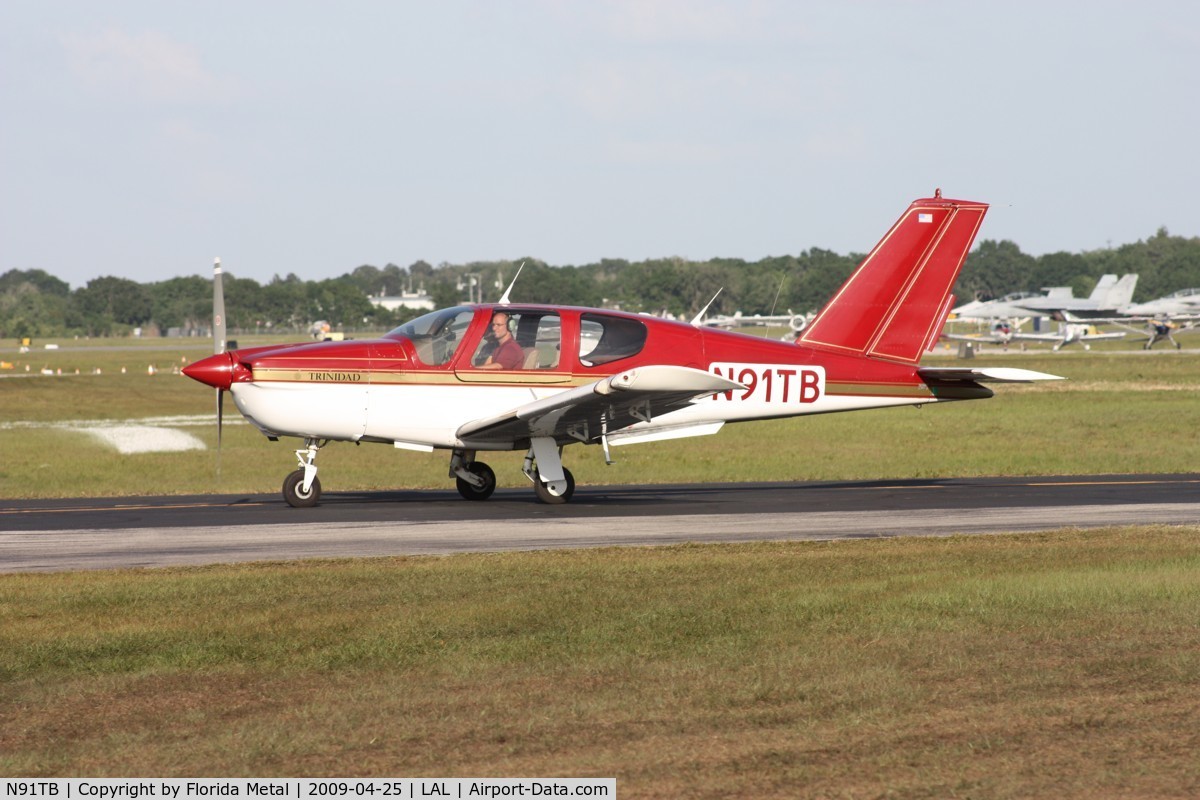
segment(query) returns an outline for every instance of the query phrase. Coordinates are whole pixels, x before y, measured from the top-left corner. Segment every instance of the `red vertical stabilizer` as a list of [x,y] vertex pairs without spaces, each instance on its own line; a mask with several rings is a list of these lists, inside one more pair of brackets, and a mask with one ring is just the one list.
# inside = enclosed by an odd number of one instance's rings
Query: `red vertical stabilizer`
[[915,200],[803,333],[802,344],[903,363],[916,363],[944,320],[954,284],[988,208],[987,204],[941,198],[940,192],[933,198]]

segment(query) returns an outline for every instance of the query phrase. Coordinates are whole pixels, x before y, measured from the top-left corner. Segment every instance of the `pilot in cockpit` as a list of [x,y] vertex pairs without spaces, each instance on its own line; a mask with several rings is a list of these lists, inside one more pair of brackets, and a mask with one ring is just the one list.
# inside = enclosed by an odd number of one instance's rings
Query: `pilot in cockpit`
[[479,369],[512,370],[519,369],[522,365],[525,358],[524,351],[516,341],[509,329],[509,316],[506,312],[498,311],[492,316],[490,331],[496,343],[495,348]]

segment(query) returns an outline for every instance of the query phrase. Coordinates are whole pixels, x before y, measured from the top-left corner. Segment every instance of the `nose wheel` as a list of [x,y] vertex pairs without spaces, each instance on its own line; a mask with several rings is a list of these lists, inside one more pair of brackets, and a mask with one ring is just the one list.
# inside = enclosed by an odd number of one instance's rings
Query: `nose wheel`
[[319,479],[313,478],[308,488],[304,488],[305,470],[299,468],[286,476],[282,489],[284,498],[291,507],[304,508],[311,507],[317,504],[321,493],[321,487]]
[[283,484],[282,491],[285,500],[291,507],[302,508],[312,507],[317,504],[321,493],[321,485],[316,476],[317,470],[315,460],[318,450],[326,443],[313,439],[305,439],[305,449],[295,451],[298,462],[298,468],[286,477]]

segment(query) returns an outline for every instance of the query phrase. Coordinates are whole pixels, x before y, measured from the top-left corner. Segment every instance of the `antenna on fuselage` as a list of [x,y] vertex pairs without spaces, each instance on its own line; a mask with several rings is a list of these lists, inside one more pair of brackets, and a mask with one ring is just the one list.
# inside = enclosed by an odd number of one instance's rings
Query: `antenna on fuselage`
[[[774,317],[779,297],[787,278],[786,272],[782,277],[771,307],[770,316]],[[764,338],[766,338],[768,329],[764,326]],[[791,313],[789,308],[789,314]]]
[[508,305],[510,301],[509,298],[511,292],[523,268],[525,262],[523,261],[519,267],[517,272],[512,281],[507,288],[498,302],[501,305]]
[[702,321],[709,308],[723,290],[722,286],[713,297],[695,317],[691,320],[690,324],[695,327],[700,327]]

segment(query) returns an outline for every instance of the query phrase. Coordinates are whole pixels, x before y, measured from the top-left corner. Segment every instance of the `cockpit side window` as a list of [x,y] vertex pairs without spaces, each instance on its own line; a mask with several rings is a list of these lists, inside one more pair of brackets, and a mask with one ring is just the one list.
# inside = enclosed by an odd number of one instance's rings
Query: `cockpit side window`
[[585,366],[595,366],[609,363],[633,356],[641,352],[645,344],[648,331],[644,324],[636,320],[597,314],[585,313],[580,316],[580,362]]
[[406,338],[412,342],[418,359],[426,366],[441,366],[450,362],[461,345],[465,334],[474,316],[474,310],[467,307],[454,307],[433,312],[417,318],[389,332],[388,336],[398,336]]
[[[560,360],[560,349],[562,334],[559,314],[540,311],[529,311],[498,309],[493,316],[493,320],[497,319],[497,314],[504,314],[505,328],[514,342],[506,347],[519,347],[522,356],[513,369],[556,369]],[[500,345],[494,328],[489,327],[481,339],[472,359],[474,367],[489,368]]]

